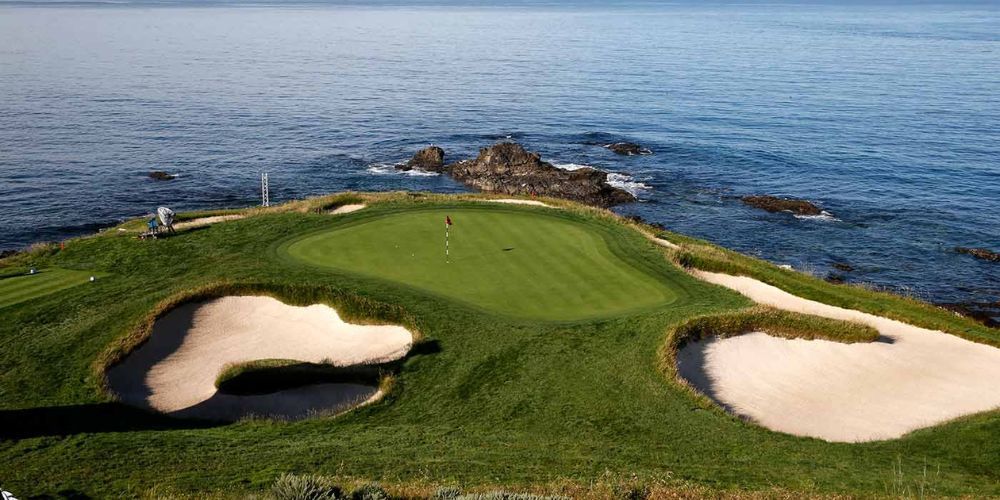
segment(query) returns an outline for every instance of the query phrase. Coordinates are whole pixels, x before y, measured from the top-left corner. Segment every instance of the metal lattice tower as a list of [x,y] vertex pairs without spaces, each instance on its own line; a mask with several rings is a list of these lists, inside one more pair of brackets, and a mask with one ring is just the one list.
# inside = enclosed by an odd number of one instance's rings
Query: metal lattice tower
[[268,173],[265,172],[261,174],[261,184],[262,202],[262,206],[269,207],[269,188]]

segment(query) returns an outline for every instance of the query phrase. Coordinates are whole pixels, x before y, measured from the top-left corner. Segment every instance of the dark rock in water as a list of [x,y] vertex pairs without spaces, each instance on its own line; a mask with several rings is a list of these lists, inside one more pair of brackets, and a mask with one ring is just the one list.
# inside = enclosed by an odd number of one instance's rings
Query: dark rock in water
[[784,198],[780,198],[768,195],[762,195],[758,196],[745,196],[740,199],[747,205],[765,210],[769,212],[780,212],[787,211],[799,215],[818,215],[822,214],[822,210],[811,202],[805,200]]
[[831,265],[835,269],[844,272],[850,272],[854,270],[854,269],[850,264],[842,262],[836,262]]
[[430,146],[419,151],[408,161],[405,164],[397,165],[395,169],[406,171],[414,169],[422,170],[430,172],[441,172],[444,168],[444,157],[445,153],[442,148],[435,146]]
[[167,173],[162,171],[152,171],[147,175],[151,178],[155,180],[172,180],[176,178],[176,175]]
[[628,156],[639,155],[647,155],[653,152],[635,143],[627,142],[618,142],[603,146],[615,153]]
[[989,250],[990,249],[980,248],[956,247],[955,251],[959,253],[970,255],[979,259],[994,262],[1000,262],[1000,253]]
[[633,214],[631,215],[624,215],[625,219],[629,220],[636,223],[641,224],[647,225],[660,230],[666,230],[666,227],[662,224],[657,222],[647,221],[642,217],[638,215]]
[[827,282],[835,284],[841,284],[846,282],[846,278],[843,274],[831,272],[824,278]]
[[541,160],[539,154],[528,152],[520,144],[504,142],[481,149],[477,158],[450,164],[444,169],[455,179],[471,187],[487,192],[514,195],[533,195],[559,197],[601,207],[636,201],[635,196],[624,190],[607,184],[608,173],[587,167],[571,171],[563,170]]
[[996,320],[1000,317],[1000,301],[994,302],[970,302],[948,303],[939,303],[938,306],[968,317],[977,321],[989,327],[996,328],[1000,328],[1000,321]]

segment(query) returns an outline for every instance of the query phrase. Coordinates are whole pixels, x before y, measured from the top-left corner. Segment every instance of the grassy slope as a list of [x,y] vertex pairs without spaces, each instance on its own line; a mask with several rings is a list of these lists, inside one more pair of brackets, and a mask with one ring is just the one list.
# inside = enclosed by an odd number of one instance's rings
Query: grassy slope
[[[296,240],[281,249],[303,262],[405,283],[493,311],[520,317],[559,320],[574,320],[663,306],[676,298],[668,284],[677,279],[678,273],[662,273],[659,279],[617,257],[602,232],[574,223],[572,214],[551,210],[548,217],[513,208],[479,207],[405,211],[348,227],[322,231]],[[444,221],[447,213],[456,223],[451,232],[451,258],[446,261],[444,253]]]
[[92,274],[86,271],[52,268],[39,270],[35,275],[21,275],[0,279],[0,308],[9,306],[43,296],[56,293],[65,289],[87,283]]
[[668,232],[659,232],[660,236],[683,246],[681,251],[668,251],[679,264],[708,271],[750,276],[796,295],[839,307],[854,309],[903,321],[921,327],[948,332],[973,341],[1000,347],[1000,330],[990,328],[970,319],[921,301],[888,293],[874,291],[857,286],[835,286],[809,275],[780,268],[765,261],[713,245],[704,241]]
[[[120,432],[47,436],[0,443],[0,480],[6,489],[31,495],[71,488],[96,496],[145,491],[157,486],[184,491],[254,489],[270,483],[283,472],[304,472],[388,480],[460,481],[469,484],[529,484],[564,478],[588,481],[609,472],[692,482],[713,487],[871,493],[893,491],[893,469],[901,464],[909,486],[926,464],[930,471],[928,492],[1000,494],[1000,414],[987,413],[917,432],[898,440],[856,445],[828,443],[773,433],[717,412],[702,410],[700,402],[658,370],[658,353],[668,328],[694,316],[746,307],[747,301],[735,294],[678,275],[674,284],[680,300],[668,307],[642,314],[580,323],[533,322],[490,313],[412,288],[332,270],[305,269],[277,256],[273,249],[284,239],[363,216],[359,213],[337,219],[318,214],[277,213],[188,232],[170,239],[146,243],[114,235],[77,240],[53,256],[39,258],[39,264],[96,269],[115,273],[115,277],[6,308],[0,327],[0,424],[51,419],[106,419],[90,364],[113,340],[127,334],[158,302],[175,293],[220,280],[307,284],[340,288],[404,307],[416,320],[418,329],[440,344],[440,352],[411,358],[397,377],[396,390],[382,402],[342,416],[287,424],[246,422],[224,427],[160,429],[141,420],[120,422]],[[613,232],[619,251],[635,264],[667,276],[675,272],[653,245],[598,218],[590,223]],[[370,208],[369,214],[396,207]]]

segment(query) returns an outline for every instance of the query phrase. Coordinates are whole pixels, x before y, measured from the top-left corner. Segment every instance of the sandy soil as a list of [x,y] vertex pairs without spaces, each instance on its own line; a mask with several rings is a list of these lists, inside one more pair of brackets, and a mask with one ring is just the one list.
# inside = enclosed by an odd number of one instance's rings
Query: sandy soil
[[667,240],[650,236],[650,239],[655,243],[662,246],[677,250],[681,247]]
[[535,200],[511,199],[489,199],[485,201],[497,203],[514,204],[528,205],[546,207],[552,208],[552,206],[543,202]]
[[1000,349],[862,312],[835,307],[798,297],[751,278],[698,271],[692,273],[703,280],[733,289],[759,303],[786,310],[867,324],[882,333],[875,343],[845,344],[820,340],[782,339],[758,332],[725,339],[712,339],[687,345],[677,354],[680,375],[732,412],[750,418],[767,428],[796,435],[817,437],[828,441],[857,442],[896,438],[908,432],[968,414],[1000,408]]
[[228,215],[224,215],[205,217],[175,223],[174,228],[178,230],[182,229],[186,229],[206,226],[221,222],[236,220],[244,218],[245,216],[241,214],[232,214]]
[[300,418],[316,412],[337,412],[378,397],[377,388],[353,384],[325,384],[308,386],[264,395],[242,396],[216,393],[215,379],[227,365],[261,359],[290,359],[308,362],[328,362],[338,365],[388,361],[404,357],[412,343],[412,334],[403,327],[354,325],[342,321],[334,309],[323,305],[300,307],[287,305],[273,298],[253,296],[234,296],[180,306],[157,321],[149,340],[107,373],[111,388],[126,403],[179,416],[223,420],[236,420],[249,415]]
[[354,212],[365,208],[367,206],[364,204],[346,204],[326,212],[333,215],[344,214]]

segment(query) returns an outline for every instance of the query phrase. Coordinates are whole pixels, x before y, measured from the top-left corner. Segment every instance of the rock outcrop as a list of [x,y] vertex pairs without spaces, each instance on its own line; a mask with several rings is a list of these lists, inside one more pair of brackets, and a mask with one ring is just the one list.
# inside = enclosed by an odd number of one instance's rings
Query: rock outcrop
[[992,262],[1000,262],[1000,253],[988,249],[980,248],[956,247],[955,251],[959,253],[970,255],[976,258]]
[[408,161],[404,164],[397,165],[395,169],[406,171],[416,169],[431,172],[440,172],[445,168],[444,159],[445,153],[443,149],[437,146],[430,146],[419,151]]
[[503,142],[481,149],[477,158],[458,162],[446,166],[445,170],[455,179],[469,186],[485,192],[515,195],[533,195],[559,197],[602,207],[606,207],[635,201],[635,196],[624,190],[607,184],[608,173],[588,167],[570,171],[561,169],[541,160],[539,154],[526,151],[522,146],[516,143]]
[[639,155],[645,155],[653,153],[648,149],[644,148],[638,144],[629,142],[615,142],[617,143],[608,144],[604,146],[606,148],[617,154],[628,156]]
[[818,215],[822,214],[822,210],[811,202],[805,200],[785,198],[780,198],[768,195],[760,195],[758,196],[745,196],[741,198],[742,202],[750,206],[772,212],[781,212],[786,211],[798,215]]
[[176,179],[176,175],[161,171],[152,171],[147,175],[151,178],[155,180],[159,180],[164,181]]

